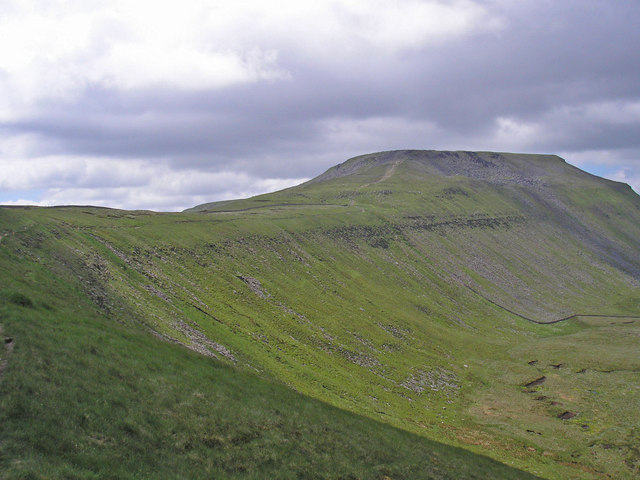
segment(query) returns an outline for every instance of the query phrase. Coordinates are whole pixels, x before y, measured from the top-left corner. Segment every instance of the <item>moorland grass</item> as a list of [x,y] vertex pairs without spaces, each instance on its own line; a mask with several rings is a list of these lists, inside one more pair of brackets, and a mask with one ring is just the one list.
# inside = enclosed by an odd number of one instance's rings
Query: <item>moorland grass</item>
[[10,335],[15,345],[0,384],[0,465],[2,479],[33,478],[291,478],[527,478],[524,473],[460,449],[453,448],[332,407],[299,394],[280,384],[264,379],[162,341],[141,330],[116,323],[95,312],[92,304],[64,295],[59,300],[75,306],[59,306],[54,309],[28,308],[5,302],[0,308],[0,319],[4,335]]

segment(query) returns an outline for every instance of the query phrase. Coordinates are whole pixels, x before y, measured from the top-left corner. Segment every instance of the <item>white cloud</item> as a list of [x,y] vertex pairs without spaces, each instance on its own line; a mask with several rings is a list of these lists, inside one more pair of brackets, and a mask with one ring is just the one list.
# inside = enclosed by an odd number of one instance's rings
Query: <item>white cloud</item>
[[38,101],[45,99],[68,100],[92,83],[125,89],[164,86],[186,89],[218,88],[234,84],[288,76],[277,65],[277,51],[254,45],[235,44],[219,36],[214,24],[207,22],[209,12],[205,2],[162,2],[113,0],[98,3],[66,2],[55,4],[48,2],[15,2],[5,6],[0,18],[0,29],[3,39],[0,45],[0,118],[7,118]]
[[302,49],[310,53],[339,57],[357,51],[361,53],[375,48],[377,55],[407,48],[419,47],[474,32],[501,29],[502,21],[491,14],[477,2],[469,0],[457,0],[446,2],[434,0],[322,0],[311,2],[301,2],[294,0],[280,0],[276,6],[269,2],[249,1],[204,3],[215,6],[206,9],[207,20],[214,31],[231,42],[262,44],[283,44]]
[[[287,43],[294,37],[298,45],[316,56],[340,58],[354,54],[385,55],[405,49],[413,49],[435,44],[445,40],[476,32],[499,29],[503,23],[497,18],[493,17],[478,3],[467,0],[460,0],[449,2],[417,0],[366,0],[303,2],[289,0],[279,4],[278,8],[265,8],[264,4],[254,3],[248,10],[252,12],[251,18],[257,19],[256,31],[262,36],[271,31]],[[246,14],[246,3],[232,14],[239,19]]]
[[42,202],[35,201],[31,199],[20,199],[16,200],[0,201],[0,205],[5,206],[42,206],[44,207],[49,206],[53,206],[53,204]]
[[503,25],[498,18],[491,18],[483,7],[471,1],[437,2],[428,2],[416,0],[397,2],[360,0],[356,2],[347,3],[343,10],[345,23],[343,31],[351,33],[355,37],[361,38],[367,46],[389,51],[411,48],[417,48],[474,32],[497,29]]
[[495,121],[495,129],[490,142],[495,145],[500,145],[502,150],[525,149],[539,141],[543,130],[542,126],[534,122],[527,122],[511,117],[498,117]]
[[106,185],[121,185],[125,187],[135,187],[147,183],[149,175],[155,168],[152,162],[147,161],[143,162],[97,158],[85,158],[60,155],[35,158],[16,158],[10,159],[4,158],[0,160],[0,168],[4,174],[0,177],[0,187],[1,191],[53,188],[67,188],[80,185],[90,188],[95,188]]
[[165,86],[189,90],[219,88],[240,83],[289,78],[290,74],[279,65],[280,49],[298,50],[305,56],[341,62],[347,56],[391,53],[401,49],[416,47],[500,25],[481,6],[469,0],[460,0],[449,3],[413,0],[354,0],[342,2],[328,0],[316,2],[280,1],[277,7],[270,2],[183,0],[179,1],[119,0],[82,2],[10,1],[0,8],[0,118],[6,119],[43,99],[70,100],[88,85],[97,84],[119,89]]
[[40,190],[38,198],[1,202],[8,205],[24,204],[41,205],[94,205],[128,209],[147,209],[177,211],[205,202],[246,197],[277,190],[304,182],[308,178],[263,178],[233,171],[201,171],[192,169],[176,170],[169,167],[165,162],[140,159],[125,160],[54,156],[26,160],[0,161],[0,169],[5,173],[0,179],[0,190],[4,193],[15,191],[22,193],[26,190]]
[[[228,172],[204,174],[200,172],[172,172],[168,175],[162,173],[148,184],[134,187],[115,187],[50,189],[45,191],[37,203],[41,205],[91,205],[125,209],[146,209],[160,211],[180,211],[196,205],[213,201],[245,198],[292,186],[307,180],[306,178],[298,179],[263,179],[250,176],[235,175]],[[200,183],[200,188],[190,189],[189,185],[196,185]],[[206,184],[206,189],[201,187]]]

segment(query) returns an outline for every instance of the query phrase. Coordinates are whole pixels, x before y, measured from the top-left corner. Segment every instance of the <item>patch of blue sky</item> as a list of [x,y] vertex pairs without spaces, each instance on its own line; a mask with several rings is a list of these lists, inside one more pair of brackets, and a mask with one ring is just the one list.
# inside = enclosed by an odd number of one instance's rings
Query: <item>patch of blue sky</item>
[[41,198],[44,191],[43,189],[33,189],[31,190],[22,190],[0,191],[0,204],[14,203],[19,201],[36,202],[40,201]]

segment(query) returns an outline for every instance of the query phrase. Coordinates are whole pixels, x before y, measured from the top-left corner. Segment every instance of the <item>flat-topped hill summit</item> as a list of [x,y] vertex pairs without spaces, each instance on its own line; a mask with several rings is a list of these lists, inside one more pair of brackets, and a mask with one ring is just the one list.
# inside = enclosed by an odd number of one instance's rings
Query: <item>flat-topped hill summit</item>
[[[320,175],[301,185],[279,192],[274,197],[282,199],[288,191],[303,199],[302,192],[306,190],[313,191],[313,186],[326,183],[349,185],[361,189],[383,183],[388,184],[396,180],[403,180],[406,190],[411,184],[421,183],[426,185],[439,183],[443,185],[466,179],[483,181],[495,186],[526,186],[539,189],[570,184],[577,186],[602,186],[628,192],[633,195],[631,188],[626,184],[605,179],[583,171],[569,164],[558,155],[525,154],[490,152],[416,150],[398,150],[367,154],[354,157],[329,169]],[[200,205],[187,211],[215,210],[225,205],[230,206],[231,200]],[[253,198],[263,202],[275,194],[265,194]]]
[[355,157],[331,168],[326,172],[310,181],[312,183],[350,175],[383,165],[402,165],[406,168],[429,175],[444,176],[452,176],[456,175],[498,182],[517,181],[524,179],[533,180],[550,176],[574,173],[576,169],[556,155],[541,155],[486,152],[417,150],[400,150],[396,151],[380,152]]

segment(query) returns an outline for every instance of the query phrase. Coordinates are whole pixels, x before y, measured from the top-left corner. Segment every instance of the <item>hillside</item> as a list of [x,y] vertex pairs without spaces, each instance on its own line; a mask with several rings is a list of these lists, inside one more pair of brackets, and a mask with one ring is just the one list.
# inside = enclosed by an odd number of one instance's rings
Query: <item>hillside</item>
[[[88,478],[108,468],[107,452],[113,452],[123,435],[146,446],[130,459],[131,466],[156,450],[171,465],[171,454],[193,456],[217,472],[209,450],[177,448],[203,423],[235,414],[230,397],[266,421],[244,416],[239,428],[250,440],[238,443],[268,453],[267,466],[292,478],[318,471],[321,478],[475,478],[524,476],[494,463],[447,446],[461,447],[546,478],[630,478],[640,473],[639,421],[635,413],[640,406],[640,359],[637,354],[640,319],[640,198],[627,186],[586,174],[555,156],[476,152],[394,151],[355,157],[302,185],[250,199],[206,204],[176,215],[89,207],[0,209],[3,312],[0,323],[10,341],[2,358],[0,392],[5,429],[0,440],[0,461],[16,477],[57,460],[60,470],[77,468]],[[317,450],[313,467],[300,464],[327,429],[349,442],[343,426],[354,421],[353,443],[337,451]],[[34,434],[53,429],[71,445],[76,437],[92,444],[79,461],[75,452],[61,457],[55,434],[46,445],[32,446]],[[408,470],[416,459],[405,456],[411,451],[443,450],[417,470]],[[230,458],[235,432],[212,441],[222,458]],[[281,446],[302,424],[310,427],[300,435],[307,450]],[[391,436],[395,446],[370,458],[356,448],[369,451]],[[115,415],[118,432],[96,436],[108,415]],[[99,388],[99,378],[109,378],[122,401]],[[257,475],[245,461],[246,471],[225,471],[230,478]],[[216,419],[208,417],[215,398],[225,399]],[[163,419],[135,406],[143,397]],[[292,411],[300,412],[296,423],[277,428]],[[211,368],[226,380],[211,383]],[[62,418],[56,413],[63,404],[72,414]],[[200,393],[207,406],[193,407]],[[268,439],[255,431],[281,434]],[[188,355],[182,345],[204,355]],[[242,450],[245,460],[258,450]],[[35,430],[21,435],[27,423]]]

